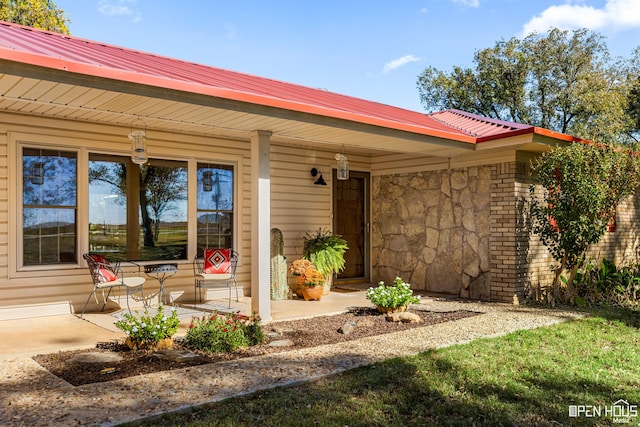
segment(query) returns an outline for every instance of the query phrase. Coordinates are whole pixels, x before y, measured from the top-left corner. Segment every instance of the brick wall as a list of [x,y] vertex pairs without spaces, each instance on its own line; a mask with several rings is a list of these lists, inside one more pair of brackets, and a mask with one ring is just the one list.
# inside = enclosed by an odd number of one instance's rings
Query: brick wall
[[490,254],[491,276],[491,297],[492,301],[512,302],[523,297],[527,283],[529,240],[524,221],[525,198],[528,191],[528,185],[526,178],[528,172],[526,162],[510,162],[492,165],[491,176],[491,235]]
[[[640,197],[636,195],[626,199],[618,206],[616,214],[616,231],[607,232],[599,243],[593,246],[587,254],[587,259],[592,258],[597,262],[604,258],[613,261],[618,265],[623,265],[632,262],[638,262],[638,249],[640,245],[639,221],[640,215]],[[516,287],[515,291],[536,298],[539,294],[540,288],[551,285],[554,275],[552,269],[557,263],[537,236],[530,234],[524,223],[526,219],[523,211],[522,222],[522,227],[518,227],[515,252],[526,267],[524,271],[520,270],[514,273]],[[529,199],[529,186],[535,181],[528,169],[528,163],[523,163],[516,166],[514,193],[525,200]],[[542,198],[545,190],[540,186],[535,186],[535,193],[538,198]]]

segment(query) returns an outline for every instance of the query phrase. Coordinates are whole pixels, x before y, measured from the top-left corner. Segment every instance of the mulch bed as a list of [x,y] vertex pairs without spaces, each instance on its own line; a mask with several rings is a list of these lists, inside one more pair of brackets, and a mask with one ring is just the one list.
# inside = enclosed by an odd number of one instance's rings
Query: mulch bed
[[[456,320],[477,315],[478,313],[468,311],[436,312],[417,310],[409,310],[422,318],[421,323],[395,323],[389,321],[374,308],[363,307],[353,309],[347,313],[289,321],[275,322],[264,325],[265,337],[270,333],[277,332],[277,337],[267,337],[266,343],[229,353],[218,353],[214,354],[186,349],[178,338],[173,348],[192,351],[197,357],[180,361],[161,359],[146,351],[131,351],[121,342],[98,343],[95,349],[67,351],[34,356],[33,359],[53,374],[76,386],[107,381],[161,371],[187,368],[202,365],[279,352],[349,341],[370,336],[379,335]],[[115,351],[123,357],[123,361],[104,363],[90,363],[70,362],[69,359],[81,353]],[[295,345],[287,347],[273,347],[268,345],[269,341],[290,339]],[[355,321],[357,326],[347,336],[338,330],[348,321]]]

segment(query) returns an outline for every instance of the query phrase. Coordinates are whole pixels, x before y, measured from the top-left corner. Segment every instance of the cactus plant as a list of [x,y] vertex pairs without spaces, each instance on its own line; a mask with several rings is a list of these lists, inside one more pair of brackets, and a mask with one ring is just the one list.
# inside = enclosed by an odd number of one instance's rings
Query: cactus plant
[[288,298],[289,287],[287,281],[287,271],[286,258],[283,254],[284,250],[284,241],[282,233],[278,228],[272,228],[270,241],[271,245],[270,251],[271,263],[270,269],[271,289],[271,300],[283,300]]

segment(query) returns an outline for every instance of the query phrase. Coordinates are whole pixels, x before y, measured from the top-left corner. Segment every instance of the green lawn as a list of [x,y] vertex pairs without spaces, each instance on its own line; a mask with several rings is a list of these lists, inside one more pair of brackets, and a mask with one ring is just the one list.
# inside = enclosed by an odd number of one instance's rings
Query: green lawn
[[[639,311],[621,310],[596,310],[586,319],[533,330],[516,332],[499,338],[477,340],[471,343],[423,353],[418,356],[394,359],[300,386],[281,388],[253,394],[148,421],[143,425],[164,426],[414,426],[447,425],[471,426],[476,425],[617,425],[611,416],[569,418],[569,407],[576,404],[580,411],[600,406],[602,412],[620,399],[640,408],[640,327]],[[631,418],[631,425],[639,425],[640,417]]]

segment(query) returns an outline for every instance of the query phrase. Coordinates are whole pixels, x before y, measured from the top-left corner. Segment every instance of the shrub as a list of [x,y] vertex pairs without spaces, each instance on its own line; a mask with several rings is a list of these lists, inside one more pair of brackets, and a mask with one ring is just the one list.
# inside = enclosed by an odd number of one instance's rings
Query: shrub
[[185,345],[190,348],[216,353],[233,351],[239,348],[256,345],[264,341],[264,335],[259,316],[255,314],[249,317],[236,313],[230,313],[222,315],[216,312],[208,317],[204,316],[200,318],[194,317],[185,336]]
[[396,277],[393,285],[386,286],[381,280],[376,288],[370,287],[366,292],[366,296],[375,306],[391,309],[408,305],[412,303],[416,303],[420,301],[420,296],[414,296],[409,284],[404,282],[401,278]]
[[150,342],[157,342],[163,339],[171,337],[177,332],[180,321],[177,315],[177,309],[173,307],[171,316],[167,317],[164,313],[164,306],[160,303],[157,313],[152,317],[147,309],[139,318],[136,310],[135,315],[130,313],[124,313],[119,320],[115,322],[115,326],[126,333],[131,340],[141,342],[149,341]]
[[614,262],[603,258],[598,264],[594,259],[590,259],[581,266],[574,280],[576,292],[574,297],[570,302],[580,306],[611,305],[617,305],[631,307],[637,307],[639,303],[638,297],[640,293],[640,265],[633,263],[617,267]]

